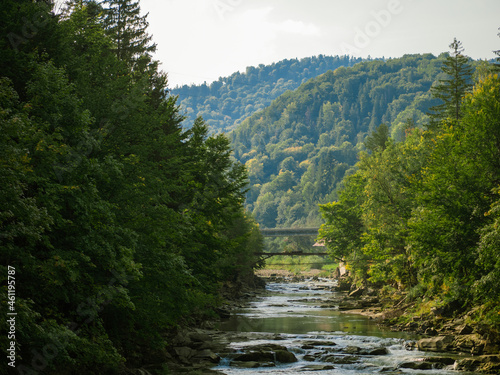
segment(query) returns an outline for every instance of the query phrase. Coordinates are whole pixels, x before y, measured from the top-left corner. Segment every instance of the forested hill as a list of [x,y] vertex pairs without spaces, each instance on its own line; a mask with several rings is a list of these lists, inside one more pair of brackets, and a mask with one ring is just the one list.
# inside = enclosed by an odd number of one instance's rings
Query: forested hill
[[251,189],[247,197],[247,206],[260,224],[268,227],[298,225],[316,225],[320,222],[317,204],[336,200],[336,190],[345,173],[357,162],[357,154],[363,147],[363,142],[367,134],[383,123],[387,124],[394,139],[402,139],[406,126],[423,126],[428,120],[426,113],[437,101],[431,97],[430,88],[442,72],[440,68],[445,55],[438,57],[427,55],[410,55],[386,61],[365,61],[350,67],[342,67],[312,79],[303,84],[294,92],[288,91],[272,102],[270,106],[247,119],[230,134],[237,159],[246,164],[249,171]]
[[186,85],[171,90],[172,95],[179,95],[180,103],[187,118],[184,124],[192,124],[197,116],[202,116],[209,125],[212,131],[218,132],[231,130],[243,120],[259,110],[264,109],[276,98],[288,90],[294,90],[309,79],[342,66],[351,66],[363,60],[347,56],[319,56],[297,59],[288,59],[268,65],[261,64],[257,67],[247,67],[245,74],[237,72],[228,77],[220,78],[209,85],[205,84],[199,85]]

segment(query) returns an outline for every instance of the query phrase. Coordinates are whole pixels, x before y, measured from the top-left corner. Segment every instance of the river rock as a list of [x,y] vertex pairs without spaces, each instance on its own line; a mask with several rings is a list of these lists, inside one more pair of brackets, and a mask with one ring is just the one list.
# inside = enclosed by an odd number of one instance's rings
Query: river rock
[[348,296],[351,297],[358,297],[362,296],[365,290],[364,288],[358,288],[350,292]]
[[287,350],[277,350],[276,352],[275,350],[276,361],[277,361],[281,363],[291,363],[296,362],[298,361],[295,355]]
[[421,370],[426,370],[433,369],[433,365],[431,362],[423,361],[415,361],[413,362],[405,362],[400,364],[398,368],[403,368]]
[[343,301],[339,303],[338,309],[342,311],[349,310],[363,309],[363,305],[361,301]]
[[387,348],[383,347],[378,347],[380,348],[376,348],[368,350],[367,355],[378,356],[385,355],[389,354],[389,352]]
[[474,371],[480,367],[482,363],[480,359],[478,358],[465,358],[457,361],[457,363],[455,367],[456,370],[463,371]]
[[200,351],[196,352],[196,353],[193,358],[202,361],[210,362],[216,364],[220,362],[220,357],[209,349],[207,349]]
[[[322,346],[334,346],[338,345],[334,342],[332,341],[320,341],[311,340],[303,342],[303,349],[311,349],[318,346],[324,347]],[[305,348],[304,346],[309,346],[309,348]]]
[[232,361],[230,364],[230,366],[234,367],[243,368],[256,368],[260,367],[260,363],[252,361]]
[[453,342],[453,337],[447,335],[445,336],[437,336],[429,338],[420,339],[417,343],[418,349],[422,351],[441,352],[451,349]]
[[315,362],[318,358],[317,356],[310,354],[308,354],[304,356],[303,359],[305,361],[311,362]]
[[234,358],[235,361],[242,362],[271,362],[290,363],[297,362],[297,359],[293,353],[289,352],[285,346],[269,343],[257,345],[246,348],[246,352],[242,354],[237,354]]
[[357,354],[361,352],[361,348],[356,346],[348,346],[342,349],[343,354],[344,353],[349,354]]
[[335,367],[331,365],[319,364],[316,364],[312,365],[307,365],[301,368],[301,371],[315,371],[330,370],[335,369]]
[[241,362],[267,362],[274,361],[275,357],[273,352],[260,350],[258,351],[252,351],[250,352],[237,355],[234,357],[234,361]]
[[468,353],[475,354],[475,355],[484,353],[482,352],[487,342],[478,334],[469,334],[467,335],[457,336],[453,342],[453,347],[454,345],[455,350]]
[[174,350],[175,354],[180,358],[178,359],[184,360],[182,359],[188,360],[196,354],[196,351],[188,347],[175,347]]
[[434,368],[443,368],[447,366],[450,366],[455,364],[455,360],[454,358],[446,357],[428,357],[424,358],[424,361],[432,363]]
[[359,357],[350,355],[328,355],[321,358],[322,361],[331,363],[340,364],[353,364],[359,362]]
[[477,371],[487,373],[496,374],[500,373],[500,355],[485,355],[471,358],[465,358],[457,361],[456,368],[457,370],[468,371]]
[[472,334],[473,332],[473,328],[466,324],[456,327],[455,329],[458,335],[465,335]]
[[287,348],[285,346],[277,344],[269,343],[264,343],[266,344],[262,344],[250,346],[244,349],[247,349],[245,350],[270,351],[283,350],[287,350]]

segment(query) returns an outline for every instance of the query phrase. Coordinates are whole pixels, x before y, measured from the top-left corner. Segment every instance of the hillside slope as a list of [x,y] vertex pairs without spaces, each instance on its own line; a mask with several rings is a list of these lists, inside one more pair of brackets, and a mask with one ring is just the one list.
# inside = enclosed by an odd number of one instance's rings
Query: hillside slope
[[407,55],[395,60],[362,62],[352,67],[343,67],[325,73],[304,83],[295,91],[288,91],[273,101],[270,106],[248,118],[230,134],[237,159],[246,164],[251,182],[246,205],[253,213],[260,224],[266,227],[301,225],[316,225],[320,223],[317,204],[336,200],[336,189],[347,171],[355,164],[358,151],[362,149],[365,136],[383,123],[389,126],[394,139],[403,139],[406,126],[423,126],[428,120],[426,113],[437,102],[430,96],[430,88],[441,73],[442,56],[425,55]]
[[223,132],[233,129],[246,118],[269,105],[272,100],[289,90],[294,90],[309,79],[342,66],[351,66],[363,60],[347,56],[328,56],[320,55],[301,59],[289,59],[268,65],[261,64],[257,67],[248,67],[244,73],[237,72],[228,77],[221,78],[209,85],[205,84],[199,85],[186,85],[171,90],[171,95],[179,95],[179,102],[184,111],[186,127],[192,125],[197,116],[202,116],[213,132]]

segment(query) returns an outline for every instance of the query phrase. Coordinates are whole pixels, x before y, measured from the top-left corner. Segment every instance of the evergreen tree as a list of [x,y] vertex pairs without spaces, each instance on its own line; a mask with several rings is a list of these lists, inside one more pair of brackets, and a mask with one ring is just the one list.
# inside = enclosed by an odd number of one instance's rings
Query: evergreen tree
[[130,0],[108,0],[103,3],[109,5],[104,11],[104,24],[108,34],[115,44],[115,52],[118,58],[130,64],[131,62],[133,67],[142,59],[151,60],[151,53],[155,52],[156,48],[156,44],[152,43],[152,37],[148,34],[146,30],[148,26],[147,15],[141,16],[139,2]]
[[[497,62],[497,63],[494,64],[497,70],[500,70],[500,49],[493,52],[499,57],[496,58]],[[500,32],[497,34],[500,38]],[[500,28],[498,29],[500,30]]]
[[367,149],[373,153],[377,151],[381,151],[385,150],[387,142],[389,138],[389,127],[385,124],[381,124],[376,130],[372,132],[372,134],[366,137],[364,144]]
[[439,84],[431,89],[434,97],[441,100],[441,104],[435,106],[430,109],[431,123],[431,127],[437,127],[439,122],[447,118],[458,120],[462,117],[461,103],[465,93],[471,90],[472,86],[472,79],[473,69],[470,64],[470,60],[467,56],[463,55],[463,50],[462,43],[456,39],[449,45],[453,52],[446,59],[443,64],[442,71],[447,75],[446,79],[439,80]]

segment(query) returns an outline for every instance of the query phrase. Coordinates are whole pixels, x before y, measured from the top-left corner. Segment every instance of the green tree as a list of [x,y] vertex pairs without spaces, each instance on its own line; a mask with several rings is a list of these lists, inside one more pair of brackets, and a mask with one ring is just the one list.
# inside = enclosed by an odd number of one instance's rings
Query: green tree
[[413,212],[410,222],[411,233],[409,241],[418,258],[418,266],[422,280],[433,292],[464,303],[472,303],[471,287],[482,272],[476,264],[480,228],[488,224],[489,219],[485,214],[495,199],[491,192],[499,183],[498,162],[499,155],[498,112],[499,104],[497,91],[498,79],[490,77],[476,87],[472,95],[468,95],[464,102],[464,115],[459,124],[446,122],[442,124],[441,134],[434,139],[429,161],[422,175],[422,184],[416,197],[417,208]]
[[435,98],[440,99],[442,103],[431,108],[430,110],[431,122],[431,126],[435,127],[443,120],[447,118],[453,119],[457,121],[463,116],[462,107],[462,100],[466,93],[470,91],[472,87],[472,77],[473,69],[471,65],[470,60],[467,56],[463,55],[463,50],[462,43],[455,38],[453,42],[449,46],[452,50],[451,55],[447,56],[443,64],[442,71],[446,74],[446,78],[439,80],[439,84],[432,88],[432,93]]
[[319,206],[323,218],[325,222],[320,228],[318,239],[324,242],[333,258],[344,261],[344,262],[353,260],[360,255],[363,243],[362,237],[365,227],[362,218],[363,191],[365,183],[363,177],[359,174],[354,174],[345,178],[343,182],[343,188],[339,194],[339,200],[335,202],[323,204]]
[[154,53],[157,45],[151,42],[152,38],[147,32],[148,23],[147,20],[147,15],[141,16],[139,2],[131,0],[108,0],[103,3],[107,5],[104,11],[104,24],[107,35],[109,35],[114,44],[114,51],[119,59],[131,64],[133,69],[139,58],[150,57],[150,53]]
[[386,144],[389,138],[389,127],[385,124],[380,124],[377,130],[372,132],[372,134],[366,137],[364,144],[367,149],[372,152],[380,151],[378,152],[384,151],[387,146]]

